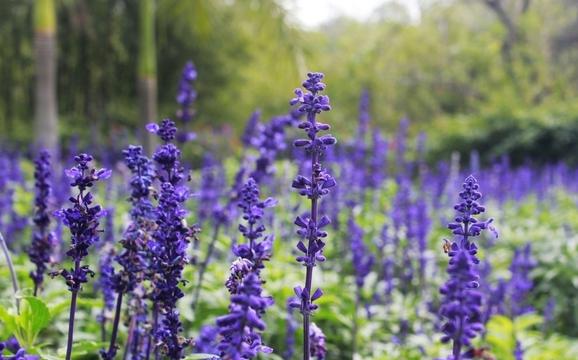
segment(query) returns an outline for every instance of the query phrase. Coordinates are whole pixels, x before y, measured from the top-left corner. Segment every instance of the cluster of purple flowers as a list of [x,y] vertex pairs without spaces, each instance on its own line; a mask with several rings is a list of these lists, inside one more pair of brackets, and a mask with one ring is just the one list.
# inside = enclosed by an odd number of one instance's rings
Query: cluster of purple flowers
[[226,285],[231,295],[231,303],[229,307],[229,314],[219,317],[216,322],[222,339],[217,347],[222,358],[226,360],[249,359],[256,357],[258,353],[269,353],[273,350],[263,344],[260,333],[265,330],[265,324],[261,318],[267,308],[273,304],[273,299],[262,295],[262,286],[261,271],[264,267],[264,262],[270,259],[273,235],[264,235],[265,227],[263,223],[264,209],[275,205],[276,201],[271,198],[260,200],[260,191],[254,179],[249,178],[240,193],[239,206],[243,212],[243,218],[246,223],[239,225],[239,230],[248,242],[236,245],[233,250],[238,259],[234,261]]
[[94,276],[94,272],[86,265],[81,265],[82,260],[89,254],[88,249],[99,240],[99,219],[105,215],[100,205],[93,204],[94,199],[89,190],[95,182],[110,177],[112,171],[105,169],[95,169],[88,166],[93,159],[90,155],[82,153],[74,158],[77,165],[65,171],[67,177],[71,179],[71,187],[77,187],[78,194],[68,199],[73,206],[59,210],[55,214],[71,232],[71,246],[66,253],[74,262],[74,267],[70,270],[65,269],[51,273],[51,277],[62,276],[65,280],[69,290],[72,294],[69,321],[69,326],[66,359],[71,359],[72,353],[72,347],[77,297],[84,283],[88,282],[88,276]]
[[169,119],[163,119],[160,124],[148,124],[147,129],[151,132],[156,133],[163,142],[154,153],[153,158],[156,163],[156,177],[160,182],[160,191],[158,195],[158,205],[155,212],[155,218],[157,226],[147,247],[150,252],[150,270],[155,274],[152,278],[153,288],[150,295],[154,303],[155,319],[155,337],[158,343],[156,351],[160,350],[171,359],[180,359],[184,348],[190,341],[181,337],[182,327],[176,306],[178,300],[184,296],[179,284],[183,283],[182,274],[184,267],[188,262],[187,251],[188,244],[194,233],[194,229],[187,226],[185,222],[186,210],[183,205],[189,196],[188,190],[181,183],[188,178],[180,162],[181,152],[173,143],[177,130],[174,122]]
[[111,175],[111,171],[106,169],[95,169],[89,167],[89,163],[93,160],[92,156],[85,154],[81,154],[73,158],[78,165],[66,170],[66,174],[72,181],[70,185],[77,188],[78,192],[77,197],[70,197],[71,207],[58,210],[55,214],[71,232],[71,247],[66,253],[73,261],[75,265],[71,270],[64,269],[56,273],[52,273],[51,276],[61,275],[65,279],[69,289],[72,292],[78,292],[83,284],[88,281],[87,276],[93,276],[94,274],[87,265],[81,266],[81,262],[88,254],[89,249],[99,238],[99,219],[105,215],[100,205],[93,205],[93,195],[87,190],[91,188],[96,181],[106,179]]
[[[26,349],[22,348],[16,339],[13,337],[4,342],[0,342],[0,360],[40,360],[40,356],[36,355],[32,355],[27,353]],[[5,350],[10,352],[13,355],[7,356],[3,354]]]
[[123,269],[117,274],[115,287],[117,292],[129,292],[134,290],[143,279],[148,265],[148,260],[146,256],[146,241],[154,227],[154,209],[150,199],[152,186],[154,178],[154,173],[151,160],[144,156],[142,146],[130,146],[123,151],[125,161],[132,174],[130,181],[131,194],[129,199],[132,204],[131,215],[131,222],[125,231],[121,242],[123,250],[116,259]]
[[463,348],[471,345],[471,340],[483,330],[482,315],[482,294],[477,290],[479,275],[476,266],[479,262],[477,256],[477,246],[469,239],[479,235],[484,230],[488,228],[492,220],[480,221],[473,216],[484,213],[485,209],[478,201],[482,195],[478,190],[479,186],[476,179],[472,176],[468,176],[463,183],[463,191],[459,194],[461,201],[454,207],[458,214],[455,220],[447,226],[457,238],[451,243],[448,253],[450,259],[448,268],[449,280],[441,287],[440,291],[444,297],[440,313],[446,320],[442,328],[444,335],[441,341],[453,343],[451,360],[459,360],[463,358]]
[[286,147],[286,128],[293,126],[298,120],[300,115],[297,111],[293,111],[288,114],[274,117],[266,124],[259,123],[259,116],[257,112],[250,118],[242,138],[243,142],[249,144],[259,151],[259,156],[256,160],[254,170],[250,173],[250,177],[254,178],[256,182],[260,184],[267,179],[271,179],[274,172],[273,166],[276,158]]
[[36,269],[29,274],[34,283],[34,295],[36,296],[43,283],[44,277],[47,267],[51,260],[51,253],[56,241],[54,234],[50,229],[50,218],[48,210],[51,192],[51,186],[50,179],[51,175],[50,162],[50,154],[46,151],[41,151],[35,162],[35,170],[34,174],[36,191],[35,204],[35,212],[33,220],[35,227],[32,237],[32,243],[28,252],[31,262],[36,265]]

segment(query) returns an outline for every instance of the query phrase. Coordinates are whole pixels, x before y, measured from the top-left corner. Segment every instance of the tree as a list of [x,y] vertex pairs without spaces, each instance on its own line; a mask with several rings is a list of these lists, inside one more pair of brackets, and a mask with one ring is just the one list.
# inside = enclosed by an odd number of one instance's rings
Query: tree
[[[154,0],[141,0],[139,3],[139,39],[138,72],[138,89],[140,116],[140,120],[146,124],[157,121],[157,77],[156,54],[155,29],[155,5]],[[145,133],[143,140],[146,151],[151,154],[153,146],[153,141],[151,136]],[[141,127],[141,131],[145,128]]]
[[35,95],[35,146],[38,148],[44,148],[55,154],[58,152],[58,141],[59,141],[57,112],[56,79],[57,74],[56,69],[56,23],[55,6],[53,0],[36,0],[34,11],[34,45],[36,70]]

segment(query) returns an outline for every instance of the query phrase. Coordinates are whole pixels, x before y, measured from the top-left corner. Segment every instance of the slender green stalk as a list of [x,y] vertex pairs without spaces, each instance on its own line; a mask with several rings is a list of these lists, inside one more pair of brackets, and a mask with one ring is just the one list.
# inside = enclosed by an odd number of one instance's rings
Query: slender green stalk
[[5,257],[10,274],[13,288],[14,294],[15,303],[18,315],[20,312],[20,299],[18,294],[19,290],[18,280],[15,272],[10,253],[2,233],[0,233],[0,247],[1,247]]

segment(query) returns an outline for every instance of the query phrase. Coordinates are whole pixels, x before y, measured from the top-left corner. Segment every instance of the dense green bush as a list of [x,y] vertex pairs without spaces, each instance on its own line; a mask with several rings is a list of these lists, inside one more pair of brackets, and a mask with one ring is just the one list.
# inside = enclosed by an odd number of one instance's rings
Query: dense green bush
[[449,158],[451,153],[456,151],[460,153],[463,162],[467,162],[472,151],[478,151],[482,161],[487,164],[503,155],[508,154],[512,164],[517,165],[529,160],[535,163],[543,164],[562,161],[574,164],[578,163],[578,110],[567,108],[562,110],[540,109],[534,109],[515,111],[500,111],[481,115],[463,116],[455,118],[442,120],[435,125],[433,143],[433,149],[430,154],[431,159]]

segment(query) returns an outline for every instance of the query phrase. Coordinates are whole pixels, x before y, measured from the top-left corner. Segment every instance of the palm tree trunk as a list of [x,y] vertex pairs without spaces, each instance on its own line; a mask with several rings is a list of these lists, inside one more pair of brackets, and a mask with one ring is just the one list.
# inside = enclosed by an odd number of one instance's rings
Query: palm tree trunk
[[[156,60],[155,29],[155,5],[154,0],[141,0],[139,3],[139,46],[138,69],[138,89],[140,118],[143,123],[141,129],[144,130],[144,125],[157,121],[157,83]],[[154,142],[153,137],[146,132],[143,141],[146,153],[151,154],[154,146]]]
[[54,155],[58,155],[58,126],[57,109],[56,86],[56,18],[54,0],[36,0],[34,24],[35,34],[34,42],[36,73],[35,98],[35,144],[37,148],[44,148],[50,151]]

